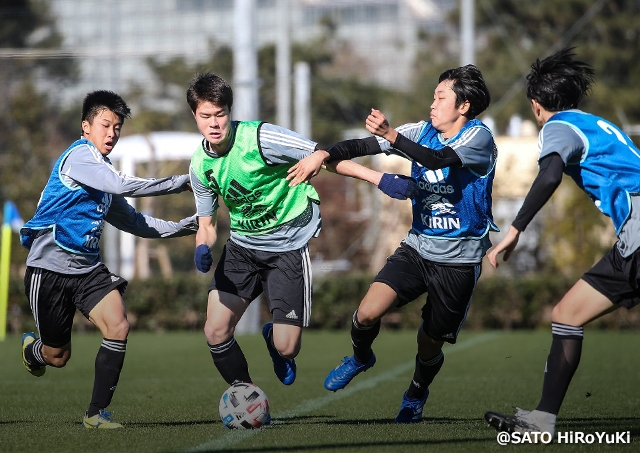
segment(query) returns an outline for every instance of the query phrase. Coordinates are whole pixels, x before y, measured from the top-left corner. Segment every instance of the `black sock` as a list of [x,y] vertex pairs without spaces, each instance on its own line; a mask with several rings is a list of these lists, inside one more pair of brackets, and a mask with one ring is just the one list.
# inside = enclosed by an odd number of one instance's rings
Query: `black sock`
[[416,365],[413,378],[408,390],[407,391],[407,397],[414,399],[422,399],[429,386],[433,381],[440,370],[444,362],[444,355],[441,350],[437,355],[427,360],[423,360],[416,354]]
[[105,409],[110,403],[117,385],[124,361],[126,349],[127,340],[112,340],[104,338],[102,342],[95,361],[95,374],[93,391],[91,403],[87,411],[87,416],[90,417],[97,414],[101,409]]
[[542,411],[557,415],[559,411],[570,383],[580,361],[583,337],[583,328],[556,323],[552,323],[553,340],[546,364],[542,393],[542,397],[536,409]]
[[214,364],[225,381],[231,385],[233,382],[238,381],[251,383],[252,381],[249,374],[247,361],[240,347],[234,337],[225,342],[214,345],[208,344]]
[[372,352],[371,345],[379,333],[381,324],[380,320],[371,326],[366,326],[357,322],[357,309],[352,316],[351,337],[355,360],[361,363],[367,363],[371,357]]
[[29,365],[34,366],[46,366],[47,364],[44,359],[42,353],[42,348],[43,344],[40,338],[37,338],[36,340],[25,348],[25,358]]

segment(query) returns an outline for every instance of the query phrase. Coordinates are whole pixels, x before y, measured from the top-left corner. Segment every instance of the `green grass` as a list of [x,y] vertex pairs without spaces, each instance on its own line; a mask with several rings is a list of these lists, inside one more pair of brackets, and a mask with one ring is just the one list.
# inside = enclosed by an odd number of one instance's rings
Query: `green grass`
[[[322,384],[327,372],[351,351],[348,332],[304,332],[302,353],[298,356],[298,378],[291,387],[282,386],[275,376],[261,335],[239,336],[255,383],[268,394],[274,420],[272,426],[257,431],[231,431],[223,429],[217,413],[218,399],[227,386],[215,370],[202,333],[131,334],[124,369],[110,409],[126,429],[111,431],[84,430],[79,422],[92,394],[94,356],[102,338],[94,334],[74,335],[72,359],[64,369],[49,369],[43,378],[33,378],[22,368],[19,337],[9,336],[0,347],[0,452],[187,452],[191,451],[276,452],[402,452],[528,451],[541,446],[525,445],[499,447],[493,429],[487,428],[482,418],[485,410],[513,411],[515,406],[534,408],[539,398],[545,361],[551,337],[549,332],[462,332],[458,345],[445,347],[445,365],[431,388],[423,423],[407,426],[393,424],[402,395],[412,375],[415,346],[415,332],[383,332],[373,345],[378,359],[376,366],[357,378],[344,390],[333,393],[325,391]],[[551,445],[543,448],[555,451],[634,451],[640,441],[640,369],[636,351],[640,350],[640,334],[587,330],[581,364],[566,397],[557,427],[558,431],[608,432],[631,431],[632,445]]]

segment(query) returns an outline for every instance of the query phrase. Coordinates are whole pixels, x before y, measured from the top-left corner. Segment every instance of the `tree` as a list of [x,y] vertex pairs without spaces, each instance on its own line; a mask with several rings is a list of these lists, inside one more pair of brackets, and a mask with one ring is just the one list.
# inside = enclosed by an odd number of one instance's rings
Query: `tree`
[[[531,119],[530,104],[525,95],[524,84],[531,65],[537,58],[541,59],[564,47],[574,46],[577,57],[591,64],[596,71],[597,81],[590,96],[581,103],[581,108],[620,124],[620,112],[624,113],[631,123],[640,123],[640,93],[637,88],[640,70],[640,2],[628,0],[567,0],[563,2],[552,0],[476,0],[476,64],[482,71],[492,96],[492,102],[485,114],[494,118],[499,131],[505,131],[510,118],[515,114]],[[566,182],[541,213],[543,226],[540,244],[544,251],[538,254],[547,258],[542,267],[555,272],[580,272],[590,267],[611,245],[615,237],[610,228],[610,222],[593,206],[593,202],[571,182]],[[440,72],[459,65],[459,49],[451,40],[451,35],[423,33],[424,50],[417,60],[413,88],[406,94],[387,101],[392,125],[427,118],[433,90]],[[448,19],[452,29],[458,30],[460,13],[456,9]]]
[[[25,51],[37,49],[44,50],[56,49],[61,44],[61,38],[49,13],[48,3],[41,1],[11,0],[0,3],[0,47],[12,50],[15,58],[6,58],[0,66],[0,128],[3,132],[0,136],[0,204],[9,199],[16,202],[21,215],[28,218],[34,211],[41,191],[49,176],[53,159],[67,140],[61,130],[59,113],[52,104],[49,93],[37,89],[36,78],[72,83],[78,73],[72,58],[51,59],[33,58]],[[14,247],[15,253],[11,255],[14,262],[23,262],[27,253],[20,247]]]
[[[524,94],[524,78],[535,59],[545,57],[562,47],[575,46],[577,56],[591,64],[595,68],[598,81],[590,95],[580,107],[616,122],[620,122],[620,109],[632,123],[640,123],[640,92],[636,89],[640,75],[640,3],[632,0],[569,0],[562,2],[551,0],[532,0],[528,2],[517,0],[476,0],[476,64],[482,71],[492,96],[492,102],[485,114],[495,118],[499,131],[505,131],[511,115],[517,114],[524,118],[530,118],[530,105]],[[425,31],[420,35],[424,49],[418,56],[415,66],[415,77],[411,89],[404,95],[388,101],[389,113],[399,122],[426,116],[431,99],[431,89],[436,86],[437,78],[442,71],[459,65],[459,45],[451,38],[450,30],[459,36],[459,10],[454,10],[448,19],[450,28],[447,32],[434,34]]]
[[[326,33],[313,42],[292,45],[292,62],[305,61],[310,65],[312,81],[312,139],[324,146],[342,140],[344,130],[355,127],[362,128],[371,107],[381,104],[386,89],[360,82],[356,76],[358,62],[344,56],[350,54],[349,46],[332,38],[335,28],[327,27]],[[165,60],[150,58],[146,61],[158,81],[156,89],[137,86],[125,97],[137,106],[136,114],[127,127],[127,133],[142,133],[152,130],[176,130],[196,132],[191,113],[185,99],[186,88],[191,78],[199,72],[213,71],[233,84],[233,53],[231,47],[211,42],[208,58],[200,61],[190,62],[181,57]],[[314,181],[323,201],[323,216],[326,230],[332,230],[332,241],[316,241],[312,243],[313,253],[320,253],[327,259],[337,258],[364,229],[365,221],[359,220],[355,221],[344,215],[345,210],[357,210],[357,206],[345,202],[345,178],[324,174]],[[267,45],[258,50],[259,101],[260,119],[272,123],[276,122],[275,76],[276,72],[275,45]],[[229,228],[223,207],[219,221],[222,234]],[[351,61],[352,67],[344,66],[343,61]],[[219,242],[220,246],[224,243],[224,235]]]

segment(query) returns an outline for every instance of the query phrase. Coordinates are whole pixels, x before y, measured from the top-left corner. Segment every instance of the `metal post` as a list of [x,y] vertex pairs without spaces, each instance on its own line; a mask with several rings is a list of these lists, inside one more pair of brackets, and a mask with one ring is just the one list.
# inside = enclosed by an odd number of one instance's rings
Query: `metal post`
[[460,42],[461,48],[461,54],[460,65],[475,64],[474,21],[474,16],[475,0],[461,0],[461,11],[460,18],[461,38]]
[[295,66],[295,131],[304,136],[310,138],[311,136],[311,94],[310,71],[310,65],[306,62],[298,62]]
[[258,119],[258,72],[256,42],[256,31],[255,20],[256,4],[255,0],[235,0],[234,5],[234,95],[233,118],[237,120],[246,121]]
[[291,129],[291,65],[290,32],[290,18],[289,14],[290,0],[279,0],[277,5],[279,21],[276,51],[276,78],[277,110],[277,124],[283,127]]

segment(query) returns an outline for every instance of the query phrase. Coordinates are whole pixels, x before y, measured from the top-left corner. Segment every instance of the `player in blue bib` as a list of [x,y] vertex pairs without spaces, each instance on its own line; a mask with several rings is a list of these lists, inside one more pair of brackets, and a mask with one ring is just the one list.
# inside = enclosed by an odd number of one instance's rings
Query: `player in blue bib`
[[[395,419],[396,423],[416,423],[422,420],[423,408],[429,395],[429,387],[444,363],[443,343],[454,344],[465,320],[475,286],[480,275],[482,258],[490,247],[489,232],[498,230],[492,219],[491,194],[497,156],[497,150],[491,131],[476,118],[490,104],[490,95],[480,71],[473,64],[445,71],[440,76],[430,109],[430,120],[400,126],[394,130],[380,111],[373,109],[366,121],[366,128],[376,136],[364,139],[344,141],[316,153],[292,168],[290,175],[293,184],[316,173],[320,162],[315,161],[324,153],[328,163],[340,160],[335,166],[337,173],[363,179],[375,184],[386,192],[412,198],[413,220],[411,230],[377,275],[352,318],[351,339],[354,353],[329,373],[324,384],[326,389],[334,391],[344,388],[354,377],[372,367],[377,359],[371,347],[380,330],[381,319],[391,308],[400,307],[427,294],[422,311],[422,323],[417,333],[418,350],[413,378],[403,396],[400,409]],[[364,175],[361,167],[348,166],[351,158],[384,152],[398,154],[412,161],[411,178],[385,174]]]
[[83,102],[81,123],[82,137],[76,141],[57,159],[33,216],[20,231],[21,244],[29,250],[24,281],[25,289],[38,332],[26,332],[22,339],[23,365],[33,376],[42,377],[48,367],[62,368],[70,360],[73,319],[77,309],[99,329],[103,337],[95,362],[95,376],[91,400],[83,419],[83,427],[103,429],[122,428],[121,424],[114,421],[106,409],[111,401],[123,367],[129,329],[123,297],[127,284],[125,279],[111,272],[102,261],[99,244],[106,222],[123,231],[145,238],[168,238],[195,234],[197,227],[195,216],[172,222],[138,213],[124,197],[156,196],[182,192],[189,189],[189,175],[176,175],[160,179],[135,177],[116,171],[108,156],[118,142],[124,121],[130,114],[130,109],[118,94],[101,90],[88,93]]
[[591,199],[602,213],[611,218],[618,238],[613,248],[578,281],[552,310],[552,343],[546,365],[541,399],[534,411],[519,410],[514,416],[491,412],[485,414],[486,421],[500,431],[542,431],[554,434],[556,418],[571,380],[580,362],[584,325],[621,307],[629,309],[640,303],[640,273],[638,264],[640,257],[640,152],[628,136],[615,125],[604,119],[577,109],[580,101],[587,95],[594,80],[594,71],[588,64],[574,59],[573,49],[564,49],[542,60],[536,60],[527,79],[527,96],[531,102],[532,111],[541,129],[539,136],[539,173],[526,197],[522,207],[504,238],[487,256],[494,267],[498,267],[497,256],[503,252],[505,262],[517,245],[519,236],[561,183],[563,174],[569,175]]

